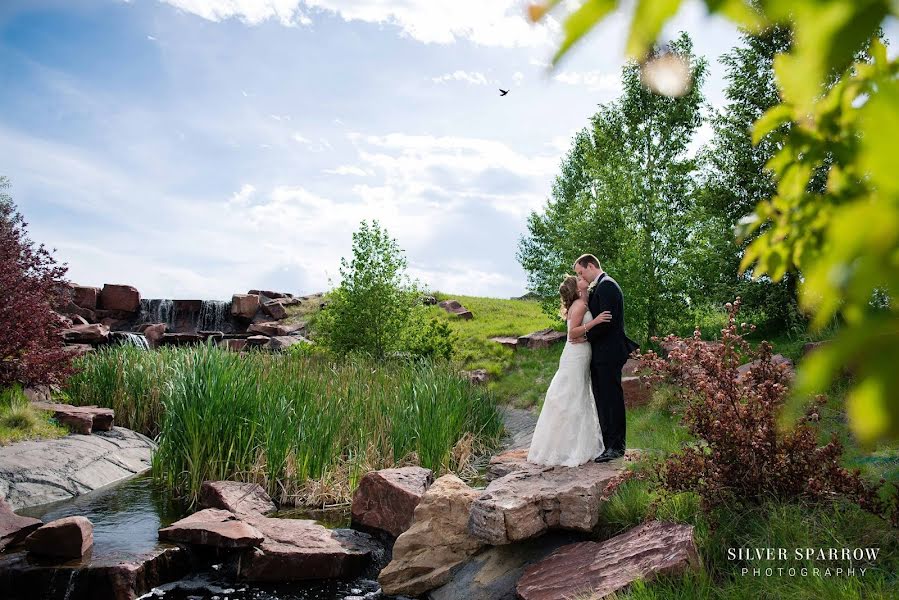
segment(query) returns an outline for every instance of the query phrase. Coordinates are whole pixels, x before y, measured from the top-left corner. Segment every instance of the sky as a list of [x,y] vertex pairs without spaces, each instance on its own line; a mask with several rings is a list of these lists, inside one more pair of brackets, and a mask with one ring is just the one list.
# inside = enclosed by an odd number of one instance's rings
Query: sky
[[[603,104],[618,96],[628,14],[615,13],[552,72],[546,67],[561,34],[557,20],[533,27],[524,18],[525,1],[503,0],[1,0],[0,9],[0,174],[10,178],[12,198],[28,222],[31,239],[56,249],[57,259],[68,264],[70,280],[85,285],[131,283],[147,298],[229,299],[232,293],[261,288],[307,295],[338,284],[340,258],[351,254],[351,236],[361,220],[377,219],[405,250],[410,274],[432,290],[502,298],[524,294],[527,277],[515,257],[530,212],[543,207],[572,137]],[[739,41],[733,25],[708,16],[700,3],[688,1],[662,36],[671,39],[681,29],[693,35],[696,53],[709,58],[710,75],[703,89],[711,106],[723,105],[724,70],[717,59]],[[703,126],[693,141],[694,148],[708,140],[711,131]],[[896,26],[885,31],[896,49]],[[601,258],[602,248],[584,248]]]

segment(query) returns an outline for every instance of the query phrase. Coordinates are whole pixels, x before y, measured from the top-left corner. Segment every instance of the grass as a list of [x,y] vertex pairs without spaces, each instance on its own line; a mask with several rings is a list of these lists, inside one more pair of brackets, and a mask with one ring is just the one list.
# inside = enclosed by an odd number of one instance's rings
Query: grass
[[10,388],[0,391],[0,445],[7,445],[15,442],[32,439],[49,439],[63,437],[69,433],[67,428],[60,426],[53,418],[51,413],[34,409],[19,387],[15,386]]
[[449,323],[453,333],[454,359],[466,369],[486,369],[492,377],[497,377],[513,364],[516,352],[488,339],[501,336],[516,337],[554,326],[561,326],[561,322],[551,318],[543,312],[538,302],[531,300],[512,300],[455,295],[436,293],[435,297],[439,300],[455,299],[472,312],[473,318],[466,321],[436,306],[429,307],[430,313],[436,318]]
[[[66,389],[74,404],[97,404],[117,409],[117,422],[150,433],[158,430],[159,448],[153,458],[153,477],[192,503],[203,480],[232,479],[257,481],[282,503],[321,505],[348,501],[361,475],[371,470],[405,464],[421,464],[439,474],[449,471],[465,473],[474,454],[497,445],[502,425],[493,397],[488,391],[471,385],[449,366],[378,362],[356,359],[337,364],[324,355],[250,353],[244,356],[208,346],[148,352],[122,347],[99,351],[81,359],[82,371]],[[131,378],[134,368],[150,378],[142,383]]]

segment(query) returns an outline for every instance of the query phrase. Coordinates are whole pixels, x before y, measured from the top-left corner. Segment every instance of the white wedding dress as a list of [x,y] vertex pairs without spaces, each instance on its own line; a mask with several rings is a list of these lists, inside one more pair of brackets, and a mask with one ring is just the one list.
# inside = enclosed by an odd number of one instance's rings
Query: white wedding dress
[[[589,343],[573,344],[567,340],[561,356],[558,369],[549,385],[533,436],[527,458],[528,462],[544,465],[559,465],[571,467],[586,463],[603,452],[604,448],[600,426],[591,386],[590,363],[592,351]],[[581,325],[593,319],[589,310],[585,313]]]

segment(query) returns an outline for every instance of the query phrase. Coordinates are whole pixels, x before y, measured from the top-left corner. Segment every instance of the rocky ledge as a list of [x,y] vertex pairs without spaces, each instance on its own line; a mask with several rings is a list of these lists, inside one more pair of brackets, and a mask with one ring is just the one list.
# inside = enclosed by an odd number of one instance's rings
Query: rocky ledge
[[14,510],[74,497],[148,470],[156,444],[147,437],[124,428],[115,427],[108,431],[96,431],[91,435],[70,435],[61,439],[26,441],[0,447],[0,498],[4,498]]

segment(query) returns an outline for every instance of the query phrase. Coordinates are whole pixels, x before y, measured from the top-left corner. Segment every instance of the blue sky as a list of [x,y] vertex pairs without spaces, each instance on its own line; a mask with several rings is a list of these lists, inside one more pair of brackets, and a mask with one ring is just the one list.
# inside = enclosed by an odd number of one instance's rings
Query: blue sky
[[[572,134],[586,124],[598,105],[617,96],[626,18],[616,14],[549,76],[545,65],[557,42],[558,22],[532,28],[523,18],[523,2],[516,0],[3,0],[0,6],[0,172],[12,181],[12,196],[30,224],[31,238],[56,248],[58,257],[69,264],[71,280],[84,284],[131,283],[146,297],[223,298],[254,287],[309,294],[337,282],[340,257],[350,254],[351,234],[361,219],[378,218],[407,252],[411,274],[432,288],[450,292],[505,297],[525,292],[525,275],[515,259],[518,239],[526,232],[526,215],[543,204]],[[684,29],[694,36],[697,53],[708,56],[712,73],[704,89],[711,104],[722,104],[723,71],[716,59],[738,41],[735,29],[722,20],[708,18],[699,4],[689,1],[665,35]],[[896,28],[891,24],[886,33],[896,49]],[[705,127],[693,142],[696,146],[709,137]],[[497,87],[512,90],[500,99]]]

